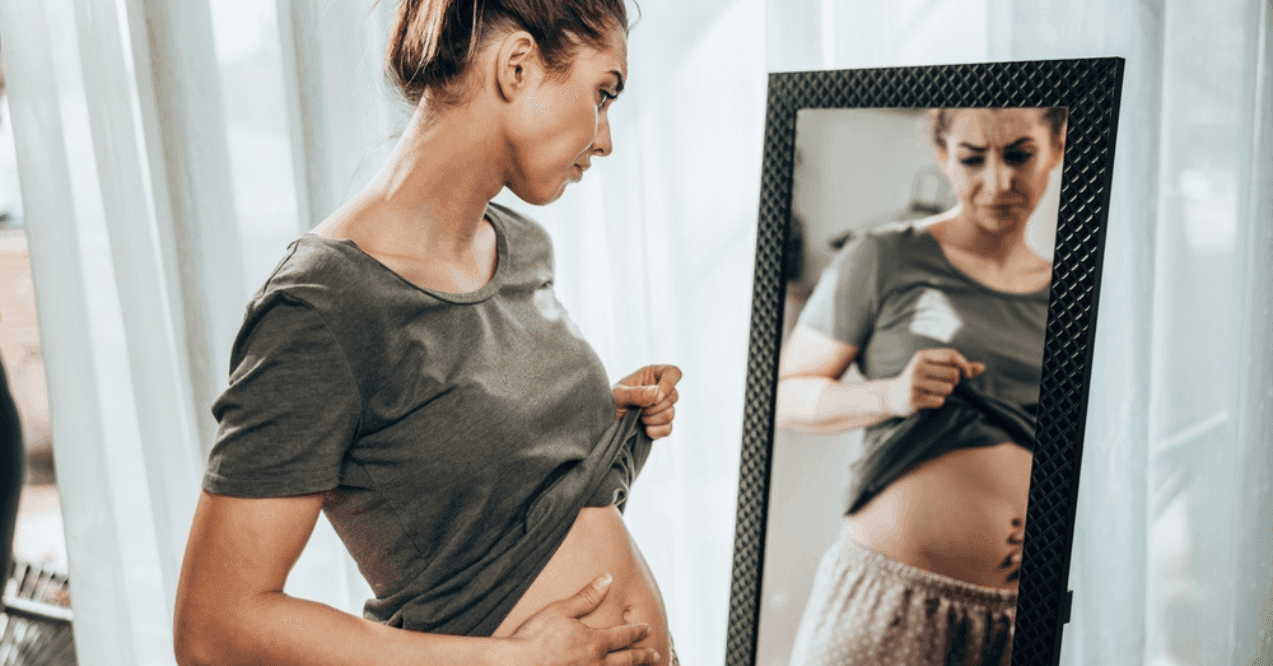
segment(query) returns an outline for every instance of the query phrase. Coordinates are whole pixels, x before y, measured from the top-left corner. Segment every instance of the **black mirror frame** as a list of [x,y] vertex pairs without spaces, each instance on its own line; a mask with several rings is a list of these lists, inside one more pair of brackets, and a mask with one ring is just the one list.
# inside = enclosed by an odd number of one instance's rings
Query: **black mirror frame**
[[1084,435],[1102,262],[1124,65],[1122,57],[917,67],[770,73],[769,80],[759,216],[726,658],[726,666],[754,666],[756,652],[771,465],[777,370],[786,283],[784,267],[790,209],[797,111],[811,108],[1067,107],[1068,119],[1040,397],[1012,659],[1013,664],[1057,664],[1063,626],[1068,621],[1072,594],[1067,589],[1079,474]]

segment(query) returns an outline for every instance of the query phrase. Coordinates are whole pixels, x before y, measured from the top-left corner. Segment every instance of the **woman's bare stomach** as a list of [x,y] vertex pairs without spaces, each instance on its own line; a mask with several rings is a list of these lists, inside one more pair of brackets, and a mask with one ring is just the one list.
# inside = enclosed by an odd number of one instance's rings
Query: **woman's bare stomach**
[[959,449],[911,468],[858,511],[846,519],[846,527],[856,542],[898,561],[950,577],[986,587],[1016,590],[1028,495],[1032,455],[1028,450],[1011,442],[994,446]]
[[551,603],[572,596],[597,577],[608,572],[614,577],[607,596],[594,611],[581,618],[582,622],[595,628],[607,628],[628,623],[646,623],[652,628],[650,634],[635,646],[653,648],[660,656],[659,666],[668,666],[671,650],[663,601],[651,574],[616,507],[586,507],[581,510],[569,532],[550,560],[492,636],[510,637],[522,623]]

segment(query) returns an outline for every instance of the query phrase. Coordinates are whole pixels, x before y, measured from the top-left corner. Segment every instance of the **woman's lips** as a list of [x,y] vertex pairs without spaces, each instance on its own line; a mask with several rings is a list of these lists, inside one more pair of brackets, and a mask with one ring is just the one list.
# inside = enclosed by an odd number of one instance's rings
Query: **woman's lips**
[[987,214],[993,217],[1005,218],[1020,214],[1020,212],[1026,208],[1024,203],[1009,203],[1007,204],[993,204],[983,205],[982,209]]

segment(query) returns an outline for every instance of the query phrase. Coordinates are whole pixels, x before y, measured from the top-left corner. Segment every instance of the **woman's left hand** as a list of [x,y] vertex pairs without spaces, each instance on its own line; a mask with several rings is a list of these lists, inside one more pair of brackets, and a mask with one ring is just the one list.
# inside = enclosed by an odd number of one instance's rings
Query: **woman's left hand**
[[673,365],[650,365],[642,368],[621,380],[613,389],[616,406],[616,418],[620,419],[625,415],[628,407],[644,408],[641,420],[645,424],[647,434],[653,439],[665,437],[671,433],[675,410],[674,405],[679,397],[675,386],[683,376],[680,369]]

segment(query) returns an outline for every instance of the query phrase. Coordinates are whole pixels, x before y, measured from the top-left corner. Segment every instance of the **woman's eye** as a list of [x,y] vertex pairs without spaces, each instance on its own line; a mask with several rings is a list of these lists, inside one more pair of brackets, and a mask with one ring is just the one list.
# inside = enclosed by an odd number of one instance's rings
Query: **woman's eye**
[[613,94],[608,91],[603,89],[599,91],[600,93],[601,99],[598,106],[604,106],[607,101],[614,99],[618,96]]
[[1005,161],[1010,164],[1017,165],[1027,162],[1034,154],[1026,151],[1010,151],[1004,154]]
[[984,163],[984,157],[978,156],[972,156],[960,159],[961,164],[972,167],[973,166],[979,166]]

